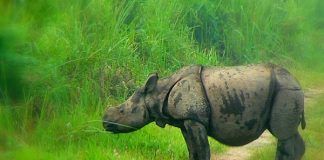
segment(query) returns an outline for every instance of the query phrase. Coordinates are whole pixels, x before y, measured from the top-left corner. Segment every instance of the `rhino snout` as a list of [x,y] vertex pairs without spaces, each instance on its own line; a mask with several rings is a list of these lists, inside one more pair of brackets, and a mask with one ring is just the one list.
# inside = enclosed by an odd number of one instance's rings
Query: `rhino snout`
[[110,123],[109,122],[107,113],[105,113],[102,120],[104,129],[107,131],[110,131],[114,129],[114,125]]
[[114,133],[125,133],[133,131],[137,129],[138,128],[133,127],[133,126],[130,120],[129,115],[126,115],[126,112],[124,107],[109,107],[104,114],[103,117],[102,121],[104,129],[107,131]]
[[113,117],[115,109],[116,108],[111,107],[107,109],[103,116],[102,120],[103,126],[106,131],[112,131],[112,132],[116,130],[117,130],[117,126],[113,123],[114,121],[114,115]]

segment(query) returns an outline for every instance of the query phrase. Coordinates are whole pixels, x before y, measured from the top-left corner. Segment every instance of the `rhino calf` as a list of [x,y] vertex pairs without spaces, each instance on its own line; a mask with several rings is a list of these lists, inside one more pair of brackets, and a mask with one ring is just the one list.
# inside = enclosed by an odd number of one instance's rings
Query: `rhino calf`
[[190,160],[210,160],[210,152],[208,140],[208,136],[212,137],[223,144],[234,146],[238,146],[246,144],[256,139],[267,129],[278,139],[276,157],[279,160],[300,160],[305,151],[305,145],[298,131],[298,127],[300,123],[303,129],[305,128],[304,112],[304,96],[300,86],[293,76],[285,69],[272,64],[228,67],[206,67],[198,65],[185,67],[167,78],[159,79],[157,74],[150,75],[145,85],[137,90],[127,101],[116,107],[110,107],[106,109],[103,118],[103,125],[106,130],[115,133],[124,133],[137,130],[149,123],[155,121],[158,126],[163,127],[167,124],[180,128],[187,145]]

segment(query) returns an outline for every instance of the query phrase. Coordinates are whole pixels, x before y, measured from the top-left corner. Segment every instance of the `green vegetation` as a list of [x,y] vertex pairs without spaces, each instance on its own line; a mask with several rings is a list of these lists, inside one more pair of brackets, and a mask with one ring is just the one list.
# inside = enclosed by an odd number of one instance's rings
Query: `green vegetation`
[[[324,32],[324,4],[322,0],[273,0],[202,0],[175,1],[169,0],[121,0],[117,1],[109,0],[88,1],[84,0],[45,0],[25,1],[14,0],[0,2],[0,149],[0,159],[185,159],[187,155],[186,147],[179,130],[172,127],[161,129],[152,124],[131,134],[114,135],[103,132],[101,125],[101,115],[105,107],[120,103],[145,81],[149,73],[158,72],[161,77],[166,76],[183,66],[190,64],[216,65],[221,66],[272,62],[289,68],[301,82],[304,88],[323,86]],[[311,159],[320,156],[316,147],[323,144],[320,138],[320,129],[315,125],[323,121],[318,111],[323,100],[309,108],[309,131],[304,132],[310,149],[305,157]],[[227,148],[212,140],[212,151],[220,153]]]

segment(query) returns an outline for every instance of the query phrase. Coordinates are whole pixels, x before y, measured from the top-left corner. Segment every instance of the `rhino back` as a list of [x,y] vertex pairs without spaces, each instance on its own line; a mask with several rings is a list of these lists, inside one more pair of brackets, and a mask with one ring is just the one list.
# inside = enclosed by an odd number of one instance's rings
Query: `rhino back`
[[207,96],[208,97],[211,109],[210,126],[209,135],[226,144],[233,145],[240,145],[245,144],[257,138],[265,129],[266,122],[269,116],[272,87],[271,67],[260,65],[256,65],[254,66],[243,66],[219,68],[211,67],[205,68],[202,74],[202,80],[206,90]]

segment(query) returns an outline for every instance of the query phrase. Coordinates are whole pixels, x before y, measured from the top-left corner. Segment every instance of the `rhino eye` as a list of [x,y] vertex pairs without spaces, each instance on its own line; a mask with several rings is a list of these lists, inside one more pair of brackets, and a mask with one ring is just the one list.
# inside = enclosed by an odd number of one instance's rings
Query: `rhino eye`
[[120,113],[124,113],[124,108],[120,108],[119,111]]

